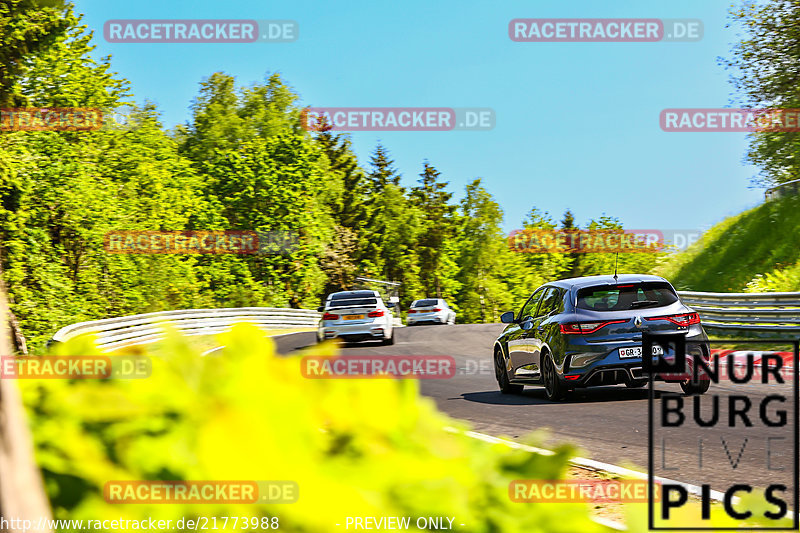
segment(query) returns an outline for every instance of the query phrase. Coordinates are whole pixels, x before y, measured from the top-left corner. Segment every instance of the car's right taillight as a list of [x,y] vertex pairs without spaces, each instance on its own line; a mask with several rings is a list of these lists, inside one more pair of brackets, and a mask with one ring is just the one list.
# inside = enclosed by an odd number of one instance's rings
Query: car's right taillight
[[613,320],[611,321],[575,323],[568,323],[560,324],[560,330],[562,334],[588,334],[593,333],[608,325],[627,322],[627,320]]
[[408,312],[410,314],[416,313],[416,310],[413,309],[409,309]]
[[436,307],[432,310],[435,312],[439,312],[443,310],[442,309],[438,307]]
[[645,318],[649,321],[660,320],[665,320],[681,327],[687,327],[691,325],[700,324],[700,319],[698,313],[695,312],[691,313]]
[[369,312],[367,316],[371,318],[375,318],[384,316],[384,311],[382,310],[376,310]]
[[339,319],[339,315],[330,313],[325,313],[322,318],[324,320],[337,320]]

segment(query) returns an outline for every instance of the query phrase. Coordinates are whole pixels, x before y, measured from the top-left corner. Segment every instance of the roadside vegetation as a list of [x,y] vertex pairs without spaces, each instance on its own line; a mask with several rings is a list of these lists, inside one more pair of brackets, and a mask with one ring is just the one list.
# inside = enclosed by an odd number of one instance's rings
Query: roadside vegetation
[[684,252],[667,257],[663,263],[654,269],[654,273],[666,277],[680,290],[694,290],[718,292],[781,292],[800,291],[800,198],[791,196],[764,203],[750,210],[726,219],[706,232],[701,239]]
[[[562,445],[552,457],[490,444],[444,428],[467,428],[438,411],[432,399],[420,397],[417,380],[373,379],[306,379],[301,372],[302,357],[278,357],[272,341],[253,325],[239,325],[216,340],[226,348],[204,358],[177,334],[164,344],[170,357],[150,357],[154,368],[149,379],[110,380],[21,380],[20,384],[32,423],[37,463],[41,466],[55,518],[94,520],[117,519],[176,519],[200,516],[278,517],[281,532],[327,531],[350,516],[391,517],[453,517],[453,529],[480,532],[597,532],[609,530],[591,521],[585,504],[515,503],[509,497],[509,484],[516,479],[563,479],[572,449]],[[106,482],[128,480],[279,480],[296,482],[298,487],[296,503],[232,504],[210,502],[204,505],[147,503],[132,505],[109,504],[103,497]],[[58,347],[59,355],[84,355],[97,353],[85,337]],[[314,355],[335,355],[331,344],[315,349]],[[139,347],[126,350],[126,354],[154,355]]]
[[[653,272],[669,278],[679,289],[690,290],[732,292],[787,292],[800,290],[800,198],[791,197],[769,202],[723,221],[707,232],[702,240],[683,253],[670,257]],[[721,59],[720,63],[728,70],[735,90],[733,104],[740,107],[758,109],[800,109],[800,86],[796,83],[800,69],[800,4],[792,0],[770,0],[763,2],[741,2],[731,7],[731,24],[741,31],[741,40],[733,46],[730,57]],[[745,159],[759,170],[752,180],[755,186],[771,187],[797,179],[800,174],[799,131],[758,131],[750,134],[750,145]]]

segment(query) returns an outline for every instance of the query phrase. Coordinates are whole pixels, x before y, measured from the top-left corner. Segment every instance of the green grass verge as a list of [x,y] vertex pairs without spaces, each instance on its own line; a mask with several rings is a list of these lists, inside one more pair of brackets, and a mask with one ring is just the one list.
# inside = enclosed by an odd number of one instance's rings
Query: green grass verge
[[[668,278],[678,290],[692,290],[718,292],[742,292],[755,278],[754,288],[765,290],[800,290],[800,197],[788,197],[768,202],[729,218],[718,224],[704,234],[703,238],[684,252],[673,255],[654,269],[653,273]],[[784,269],[797,272],[798,276],[780,276]],[[767,283],[762,282],[760,287],[758,275],[766,275]]]

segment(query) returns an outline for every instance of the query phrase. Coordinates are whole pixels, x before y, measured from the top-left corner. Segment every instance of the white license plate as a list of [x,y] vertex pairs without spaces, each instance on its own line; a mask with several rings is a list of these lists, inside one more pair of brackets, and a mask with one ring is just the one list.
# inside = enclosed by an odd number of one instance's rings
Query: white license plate
[[[619,349],[619,358],[642,358],[642,346],[636,346],[638,347],[622,348]],[[663,348],[655,344],[652,348],[652,355],[663,355]]]
[[364,319],[364,315],[360,314],[356,315],[355,314],[353,315],[344,315],[342,316],[343,320],[357,320]]

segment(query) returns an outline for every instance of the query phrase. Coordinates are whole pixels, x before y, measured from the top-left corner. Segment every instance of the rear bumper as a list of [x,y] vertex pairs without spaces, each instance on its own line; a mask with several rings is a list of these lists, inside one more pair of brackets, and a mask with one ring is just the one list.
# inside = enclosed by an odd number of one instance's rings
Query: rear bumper
[[415,314],[407,315],[406,323],[409,325],[427,323],[431,323],[442,324],[446,322],[447,318],[445,314],[430,314],[418,316],[415,316]]
[[[604,352],[599,353],[597,359],[583,367],[573,367],[572,362],[587,352],[581,351],[572,352],[566,359],[563,369],[563,380],[571,387],[585,387],[601,385],[621,384],[626,382],[647,380],[649,376],[643,369],[642,357],[630,358],[620,358],[619,353],[619,347],[641,346],[641,343],[634,342],[625,346],[617,345],[612,347],[608,346]],[[687,338],[687,350],[686,367],[682,373],[658,373],[653,376],[654,380],[670,382],[680,382],[689,379],[693,373],[693,358],[690,353],[702,353],[707,361],[709,354],[708,345],[704,342],[709,340],[703,331],[702,334]],[[668,349],[666,354],[662,356],[665,362],[673,361],[674,356]],[[709,380],[708,376],[699,370],[698,375],[699,380]]]
[[391,326],[383,323],[373,323],[352,324],[329,326],[322,325],[319,330],[319,335],[320,339],[333,339],[340,338],[343,340],[353,342],[367,340],[379,340],[390,337],[391,331]]
[[[647,379],[648,375],[644,372],[640,363],[636,365],[612,365],[594,368],[584,373],[579,375],[578,379],[568,379],[576,374],[567,374],[565,377],[566,382],[575,387],[586,387],[619,384],[634,381],[641,381]],[[660,376],[655,376],[655,380],[661,380]]]
[[[578,379],[570,379],[575,374],[567,374],[564,381],[573,387],[587,387],[620,384],[633,381],[643,381],[649,378],[648,374],[643,371],[641,364],[634,366],[620,366],[612,365],[604,367],[597,367],[583,374],[578,375]],[[662,381],[675,383],[685,381],[691,377],[692,371],[679,374],[655,374],[653,377],[655,381]],[[710,379],[701,370],[698,374],[698,379],[702,381]]]

